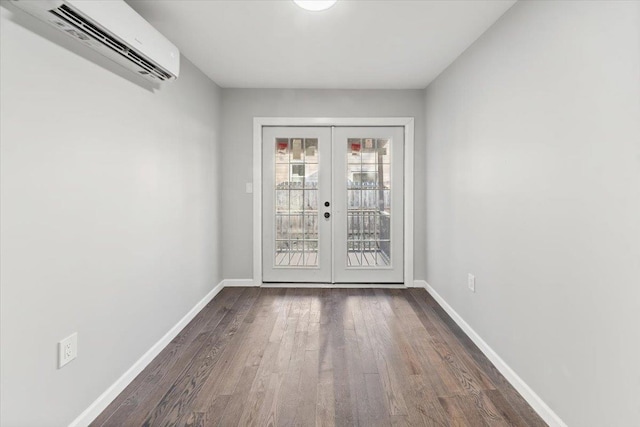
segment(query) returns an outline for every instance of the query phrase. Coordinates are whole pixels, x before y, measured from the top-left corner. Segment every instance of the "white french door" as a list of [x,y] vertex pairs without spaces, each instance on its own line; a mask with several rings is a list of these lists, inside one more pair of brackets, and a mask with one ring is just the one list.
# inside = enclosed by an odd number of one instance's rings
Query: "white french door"
[[262,261],[264,282],[325,283],[403,283],[403,239],[404,127],[262,127],[262,170]]
[[330,283],[332,279],[331,263],[332,217],[325,218],[326,213],[331,214],[331,127],[263,127],[263,186],[262,193],[263,201],[262,230],[263,282],[311,282]]
[[403,283],[403,182],[404,178],[403,165],[404,129],[400,127],[335,127],[333,137],[333,198],[334,202],[333,239],[333,281],[339,283]]

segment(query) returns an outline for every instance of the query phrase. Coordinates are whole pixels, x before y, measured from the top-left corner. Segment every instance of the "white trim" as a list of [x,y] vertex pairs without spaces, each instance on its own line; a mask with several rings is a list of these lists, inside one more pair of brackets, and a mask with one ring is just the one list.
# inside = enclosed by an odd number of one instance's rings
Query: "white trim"
[[409,122],[413,122],[414,117],[365,117],[327,117],[323,118],[315,117],[254,117],[254,125],[258,122],[260,127],[265,126],[406,126]]
[[[69,427],[87,426],[113,401],[182,330],[224,287],[254,286],[255,281],[251,279],[227,279],[220,282],[119,378],[73,421],[69,425]],[[412,287],[424,287],[427,291],[469,337],[540,416],[552,427],[568,427],[562,420],[472,328],[425,280],[415,280]],[[339,284],[289,283],[276,284],[270,283],[261,286],[272,288],[380,288],[405,289],[405,285],[381,284],[353,284],[343,285]]]
[[262,126],[401,126],[405,127],[404,170],[405,177],[404,189],[404,284],[414,284],[414,235],[414,117],[344,118],[290,117],[254,117],[253,122],[253,283],[262,285],[262,220]]
[[426,288],[428,285],[426,281],[424,280],[414,280],[413,284],[414,285],[410,287],[419,288]]
[[263,123],[259,118],[254,118],[253,125],[253,213],[253,280],[258,286],[262,284],[262,213],[262,131]]
[[405,177],[404,184],[404,275],[405,284],[410,285],[414,283],[414,182],[415,178],[414,171],[414,119],[410,118],[404,125],[405,131],[404,164],[404,173]]
[[348,284],[334,283],[264,283],[263,282],[262,287],[267,288],[282,288],[315,289],[319,288],[348,289],[360,288],[369,289],[408,289],[404,284],[366,284],[350,283]]
[[416,283],[423,282],[427,291],[465,333],[479,348],[498,370],[521,395],[529,404],[543,419],[550,427],[568,427],[562,420],[525,382],[473,329],[426,281],[416,281]]
[[[336,181],[333,176],[335,164],[334,157],[338,151],[334,146],[335,136],[335,126],[331,126],[331,132],[329,145],[330,147],[330,155],[331,163],[330,167],[331,199],[331,206],[335,208],[336,202]],[[335,220],[330,221],[331,233],[331,257],[330,255],[331,263],[331,281],[334,282],[335,278],[336,259],[335,255],[336,247],[336,240],[334,239],[336,228],[336,224]],[[328,283],[326,287],[331,287]]]
[[119,378],[104,392],[84,411],[73,421],[68,426],[73,427],[88,426],[135,378],[138,374],[144,370],[147,366],[184,328],[223,288],[225,281],[221,281],[162,337]]
[[253,279],[226,279],[222,281],[223,287],[256,287],[260,285],[256,285]]

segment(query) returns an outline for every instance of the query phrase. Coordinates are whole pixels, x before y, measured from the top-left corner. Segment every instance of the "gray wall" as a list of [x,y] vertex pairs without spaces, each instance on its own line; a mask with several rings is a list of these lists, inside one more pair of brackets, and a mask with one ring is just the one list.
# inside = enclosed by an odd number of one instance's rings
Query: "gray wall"
[[[1,390],[2,426],[66,426],[98,397],[221,280],[219,139],[220,89],[185,59],[179,81],[153,92],[142,80],[60,33],[24,15],[12,16],[4,7],[0,15],[1,155]],[[57,342],[76,330],[79,335],[79,358],[57,371]]]
[[[223,188],[223,237],[224,249],[223,262],[225,279],[253,279],[253,216],[252,195],[245,193],[245,183],[253,181],[253,117],[398,117],[409,116],[415,118],[415,159],[424,159],[424,90],[300,90],[256,89],[223,89]],[[418,218],[424,218],[425,207],[424,194],[424,169],[418,164],[416,168],[414,210],[416,219],[414,249],[416,259],[423,260],[425,256],[425,223]],[[424,262],[417,262],[414,268],[415,279],[424,279]]]
[[[640,120],[640,2],[518,2],[427,89],[426,102],[427,232],[427,281],[546,402],[569,426],[640,426]],[[467,273],[476,274],[476,294],[467,291]]]

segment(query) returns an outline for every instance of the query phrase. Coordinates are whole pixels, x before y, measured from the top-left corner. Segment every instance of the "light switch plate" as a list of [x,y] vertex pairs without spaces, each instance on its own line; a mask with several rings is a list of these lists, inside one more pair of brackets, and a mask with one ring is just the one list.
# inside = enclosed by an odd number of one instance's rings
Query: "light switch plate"
[[470,291],[475,292],[475,276],[471,274],[468,274],[468,287]]
[[246,183],[245,189],[246,193],[250,194],[253,193],[253,187],[252,183]]

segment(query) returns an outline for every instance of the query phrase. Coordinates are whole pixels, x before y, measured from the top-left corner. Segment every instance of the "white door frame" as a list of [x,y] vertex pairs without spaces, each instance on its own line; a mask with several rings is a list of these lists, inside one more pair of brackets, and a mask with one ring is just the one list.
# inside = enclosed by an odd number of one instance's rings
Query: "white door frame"
[[412,288],[414,280],[414,260],[413,256],[414,240],[413,236],[414,222],[414,117],[373,118],[324,118],[302,117],[254,117],[253,124],[253,282],[254,286],[262,286],[262,150],[263,146],[262,135],[262,127],[267,126],[347,126],[351,127],[396,126],[404,126],[404,172],[405,176],[404,185],[404,285]]

